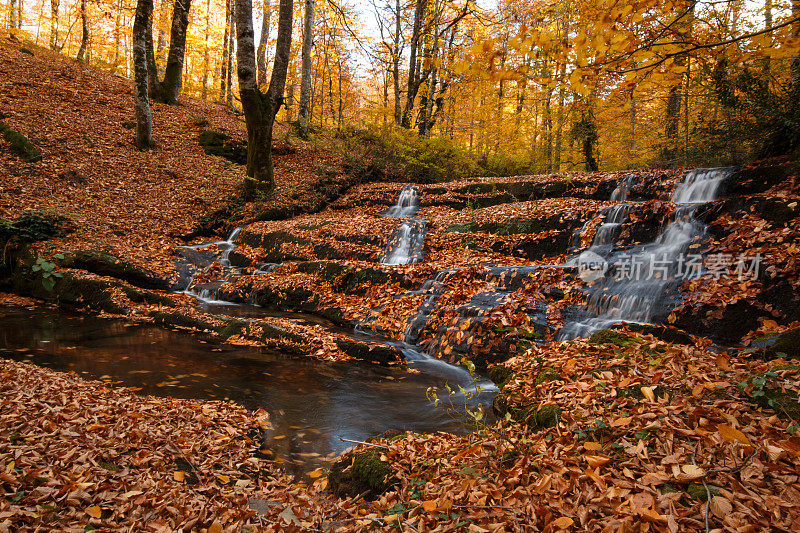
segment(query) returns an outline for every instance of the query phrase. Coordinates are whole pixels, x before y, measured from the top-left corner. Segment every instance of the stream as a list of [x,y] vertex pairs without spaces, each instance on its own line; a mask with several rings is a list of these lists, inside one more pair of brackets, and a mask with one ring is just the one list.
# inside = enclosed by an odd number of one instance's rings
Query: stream
[[[73,371],[88,379],[100,379],[117,386],[142,388],[138,394],[184,398],[232,400],[250,409],[263,408],[269,412],[273,428],[265,434],[264,444],[289,470],[299,474],[328,464],[333,457],[352,444],[339,439],[365,440],[388,431],[448,432],[463,433],[471,430],[462,417],[441,407],[434,407],[425,395],[428,387],[441,387],[463,381],[456,368],[445,364],[409,363],[418,373],[405,367],[389,367],[352,363],[328,363],[309,358],[293,358],[255,348],[209,343],[194,335],[85,315],[71,315],[55,309],[40,308],[36,310],[0,308],[0,356],[30,362],[60,371]],[[488,408],[494,388],[489,385],[476,396]],[[474,404],[459,393],[452,398],[456,405]]]

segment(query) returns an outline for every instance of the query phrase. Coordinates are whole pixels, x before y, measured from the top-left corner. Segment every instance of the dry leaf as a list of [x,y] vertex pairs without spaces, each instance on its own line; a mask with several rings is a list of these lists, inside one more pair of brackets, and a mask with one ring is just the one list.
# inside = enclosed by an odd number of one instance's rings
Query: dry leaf
[[94,518],[100,518],[102,514],[102,509],[98,506],[92,506],[85,509],[86,514]]
[[726,424],[718,424],[717,429],[720,434],[726,442],[738,442],[742,444],[751,445],[751,443],[747,436],[741,431],[730,426]]

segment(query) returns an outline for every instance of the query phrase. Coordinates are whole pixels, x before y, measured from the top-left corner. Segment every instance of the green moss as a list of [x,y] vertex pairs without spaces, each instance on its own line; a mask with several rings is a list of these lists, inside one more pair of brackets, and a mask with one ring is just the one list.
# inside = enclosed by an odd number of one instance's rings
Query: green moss
[[230,137],[223,133],[211,130],[205,130],[200,133],[198,137],[198,142],[207,154],[222,157],[234,163],[245,165],[247,162],[247,146],[237,142],[229,141]]
[[687,487],[686,492],[692,499],[705,502],[708,498],[708,493],[710,491],[712,498],[720,494],[720,488],[712,485],[708,485],[708,491],[702,483],[692,483]]
[[275,340],[284,339],[296,343],[301,343],[305,342],[305,338],[301,336],[267,324],[260,324],[263,332],[261,340],[265,342],[270,339]]
[[561,414],[561,410],[559,406],[555,404],[550,404],[542,407],[534,412],[528,419],[528,426],[533,430],[539,430],[557,426]]
[[41,153],[30,142],[24,135],[12,129],[4,123],[0,121],[0,133],[10,145],[10,150],[12,154],[27,162],[36,162],[41,161],[42,157]]
[[62,237],[72,230],[72,226],[67,218],[61,215],[47,211],[35,210],[25,210],[12,224],[5,220],[0,228],[0,233],[7,235],[5,236],[15,235],[25,242],[30,242],[45,241],[54,238]]
[[446,227],[443,233],[466,233],[483,232],[500,235],[535,234],[552,229],[559,229],[562,225],[560,215],[547,218],[517,219],[502,223],[495,222],[491,222],[479,224],[473,221],[459,224],[453,224]]
[[785,358],[800,358],[800,328],[788,330],[778,336],[775,342],[768,351],[773,355],[777,357],[777,354],[785,354]]
[[628,347],[638,342],[638,338],[615,330],[608,329],[604,329],[592,334],[589,338],[589,342],[593,344],[612,344],[621,347]]
[[545,368],[536,378],[536,384],[539,385],[546,382],[553,381],[562,381],[563,379],[561,375],[558,372],[551,368]]
[[240,320],[232,319],[227,322],[219,331],[219,336],[222,340],[226,340],[232,336],[236,335],[245,330],[246,322]]
[[513,377],[513,372],[510,368],[500,365],[491,367],[488,371],[488,375],[492,382],[494,382],[497,387],[501,389],[510,382]]
[[153,318],[155,323],[161,326],[168,327],[179,327],[199,330],[200,331],[209,330],[213,331],[217,329],[210,323],[178,313],[164,312],[153,312],[148,315]]
[[398,482],[389,464],[380,460],[381,452],[375,449],[371,449],[349,455],[332,465],[328,478],[328,487],[336,497],[354,497],[366,492],[365,499],[372,500],[387,491]]
[[455,224],[450,225],[445,228],[444,233],[473,233],[479,231],[477,222],[465,222],[467,223]]
[[98,274],[117,278],[146,289],[168,290],[170,286],[168,281],[160,277],[153,272],[139,267],[105,252],[94,250],[83,250],[74,252],[65,253],[60,263],[64,267],[81,269]]
[[153,292],[137,290],[127,286],[122,286],[121,288],[130,301],[137,303],[142,303],[154,305],[161,305],[167,307],[176,307],[177,304],[170,298]]

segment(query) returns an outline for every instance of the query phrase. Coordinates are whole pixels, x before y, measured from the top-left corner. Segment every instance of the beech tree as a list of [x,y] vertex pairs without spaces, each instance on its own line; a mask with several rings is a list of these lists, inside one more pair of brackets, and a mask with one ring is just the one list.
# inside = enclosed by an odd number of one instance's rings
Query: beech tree
[[149,72],[149,86],[151,95],[154,99],[170,105],[177,105],[182,82],[182,74],[185,55],[187,30],[189,22],[189,12],[192,0],[174,0],[168,56],[163,81],[159,80],[155,54],[153,49],[152,26],[152,17],[148,20],[147,41],[147,64]]
[[153,0],[138,0],[133,27],[133,51],[135,82],[134,87],[135,112],[136,116],[136,147],[143,150],[152,147],[152,119],[149,100],[148,65],[148,41],[152,52],[151,20],[153,9]]
[[77,54],[76,59],[81,62],[86,61],[88,64],[88,50],[90,35],[88,16],[87,11],[87,0],[80,0],[80,12],[82,28],[82,34],[80,47]]
[[290,56],[293,12],[293,0],[281,0],[279,10],[277,39],[271,78],[266,93],[262,93],[257,82],[254,39],[252,5],[251,0],[236,0],[236,16],[237,54],[239,91],[246,123],[248,136],[247,176],[245,180],[245,195],[251,197],[258,193],[269,195],[274,191],[274,180],[271,145],[275,116],[282,103]]
[[308,139],[308,130],[311,112],[311,55],[313,40],[314,0],[305,0],[305,7],[303,29],[303,38],[301,55],[302,59],[301,74],[301,91],[299,105],[299,114],[300,134],[302,138]]

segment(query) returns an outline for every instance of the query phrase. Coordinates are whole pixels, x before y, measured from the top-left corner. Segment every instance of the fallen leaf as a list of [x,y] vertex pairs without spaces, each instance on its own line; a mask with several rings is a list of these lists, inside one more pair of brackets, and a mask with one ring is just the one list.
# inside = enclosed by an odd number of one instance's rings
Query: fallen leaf
[[102,513],[102,509],[98,506],[92,506],[85,509],[86,514],[94,518],[100,518]]
[[726,424],[718,424],[717,428],[718,431],[725,441],[730,442],[738,442],[742,444],[751,445],[751,443],[746,435],[741,431]]

